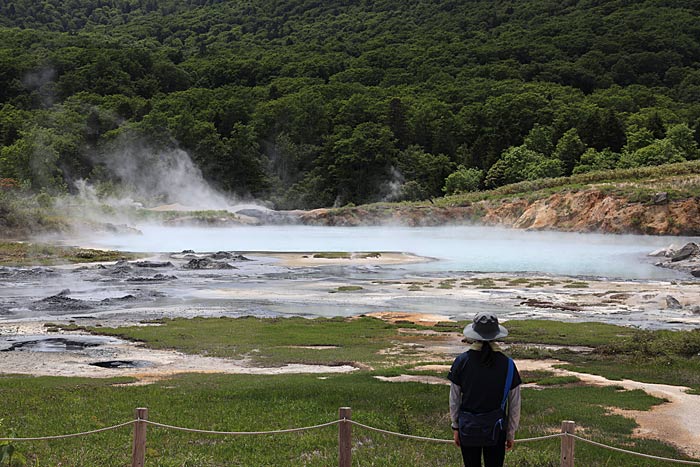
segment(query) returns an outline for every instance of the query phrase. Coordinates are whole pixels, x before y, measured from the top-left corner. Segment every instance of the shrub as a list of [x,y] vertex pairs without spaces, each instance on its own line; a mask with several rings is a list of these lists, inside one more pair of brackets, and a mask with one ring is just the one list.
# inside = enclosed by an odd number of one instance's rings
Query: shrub
[[623,153],[618,164],[622,168],[627,168],[645,166],[660,165],[668,163],[682,162],[686,160],[681,151],[673,145],[671,141],[667,139],[658,140],[651,144],[635,151],[631,153]]
[[445,184],[443,188],[443,192],[449,195],[458,193],[469,192],[478,190],[484,175],[483,171],[475,168],[467,168],[461,164],[457,169],[445,179]]
[[560,160],[556,159],[551,159],[524,146],[510,148],[503,153],[500,158],[489,170],[486,176],[485,182],[486,186],[495,187],[526,180],[533,180],[542,178],[557,177],[563,175],[563,168]]

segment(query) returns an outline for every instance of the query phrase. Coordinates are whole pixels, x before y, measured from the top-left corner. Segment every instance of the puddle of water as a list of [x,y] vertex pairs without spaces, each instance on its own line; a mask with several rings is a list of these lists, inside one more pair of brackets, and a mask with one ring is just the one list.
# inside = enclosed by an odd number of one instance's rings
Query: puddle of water
[[22,336],[4,336],[0,337],[0,351],[6,352],[13,351],[46,352],[78,352],[103,345],[113,345],[123,343],[121,340],[111,337],[80,335],[73,335],[60,337],[43,335],[24,335]]
[[89,365],[103,368],[114,369],[126,369],[141,368],[145,368],[153,366],[151,362],[140,360],[112,360],[108,361],[103,361],[90,363]]

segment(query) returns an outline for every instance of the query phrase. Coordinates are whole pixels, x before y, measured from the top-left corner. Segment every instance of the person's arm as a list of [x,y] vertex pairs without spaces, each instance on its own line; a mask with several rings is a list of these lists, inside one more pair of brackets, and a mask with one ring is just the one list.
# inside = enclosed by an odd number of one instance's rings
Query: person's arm
[[458,420],[462,394],[460,386],[454,383],[451,383],[450,393],[449,400],[449,404],[451,424],[453,431],[453,435],[455,443],[458,447],[460,445],[459,440],[459,424]]
[[509,391],[508,400],[508,420],[506,438],[507,449],[512,448],[515,437],[515,433],[519,426],[521,407],[521,400],[520,387],[519,385]]
[[461,405],[461,387],[455,383],[451,383],[449,402],[451,425],[453,429],[458,429],[459,425],[458,421],[460,405]]

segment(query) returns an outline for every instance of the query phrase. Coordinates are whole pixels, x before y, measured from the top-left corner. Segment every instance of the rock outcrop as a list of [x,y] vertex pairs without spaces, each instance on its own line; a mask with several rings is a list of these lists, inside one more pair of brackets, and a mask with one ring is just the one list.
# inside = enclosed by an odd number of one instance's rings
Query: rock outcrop
[[672,245],[660,252],[654,252],[658,256],[666,258],[655,265],[659,266],[689,273],[694,277],[700,277],[700,246],[693,242],[689,242],[679,249]]
[[203,269],[236,269],[236,267],[226,262],[214,261],[209,258],[194,258],[187,263],[182,266],[183,269],[192,269],[196,270]]

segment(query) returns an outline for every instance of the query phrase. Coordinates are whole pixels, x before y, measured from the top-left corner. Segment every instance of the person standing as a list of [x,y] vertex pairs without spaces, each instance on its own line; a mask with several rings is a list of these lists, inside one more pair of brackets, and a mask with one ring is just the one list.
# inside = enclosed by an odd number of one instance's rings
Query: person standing
[[502,467],[505,459],[505,451],[513,449],[515,433],[519,424],[521,403],[520,392],[521,378],[512,360],[502,353],[501,349],[494,341],[508,335],[508,331],[498,323],[498,319],[495,314],[488,312],[480,312],[475,315],[473,322],[464,328],[464,336],[472,342],[468,350],[457,357],[451,367],[448,378],[451,382],[449,405],[455,444],[460,447],[465,467],[480,467],[482,455],[486,467]]

